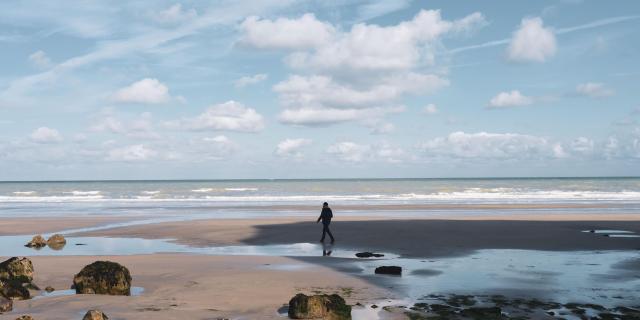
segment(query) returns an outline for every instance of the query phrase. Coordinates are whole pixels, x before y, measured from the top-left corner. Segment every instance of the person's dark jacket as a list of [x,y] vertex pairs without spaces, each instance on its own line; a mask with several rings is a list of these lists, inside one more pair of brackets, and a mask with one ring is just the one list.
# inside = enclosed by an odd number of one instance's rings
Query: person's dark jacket
[[330,224],[331,220],[333,217],[332,211],[331,209],[327,207],[328,208],[323,208],[319,217],[317,221],[320,222],[318,221],[322,220],[322,223],[326,225]]

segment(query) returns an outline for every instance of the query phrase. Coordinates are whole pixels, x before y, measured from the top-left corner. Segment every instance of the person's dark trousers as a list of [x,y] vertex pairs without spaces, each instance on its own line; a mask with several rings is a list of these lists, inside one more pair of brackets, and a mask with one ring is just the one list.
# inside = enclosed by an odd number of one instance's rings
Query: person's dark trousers
[[324,224],[323,222],[323,234],[321,240],[321,241],[325,241],[324,240],[327,233],[330,237],[332,242],[336,241],[335,240],[330,230],[329,229],[329,224]]

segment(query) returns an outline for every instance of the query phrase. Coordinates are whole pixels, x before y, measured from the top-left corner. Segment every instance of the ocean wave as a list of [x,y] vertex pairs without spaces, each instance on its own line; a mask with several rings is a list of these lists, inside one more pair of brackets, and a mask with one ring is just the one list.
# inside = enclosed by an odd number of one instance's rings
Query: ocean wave
[[250,187],[246,188],[225,188],[226,191],[256,191],[260,190],[257,188]]
[[63,193],[67,194],[71,194],[75,196],[93,196],[98,195],[102,192],[100,191],[81,191],[73,190],[75,191],[65,192]]
[[156,191],[158,190],[154,191],[142,191],[143,194],[148,195],[155,195],[160,193],[160,191]]
[[210,192],[215,190],[212,188],[202,188],[198,189],[195,189],[190,191],[197,193],[205,193]]
[[37,193],[34,191],[16,191],[14,192],[13,193],[13,194],[18,195],[32,195]]

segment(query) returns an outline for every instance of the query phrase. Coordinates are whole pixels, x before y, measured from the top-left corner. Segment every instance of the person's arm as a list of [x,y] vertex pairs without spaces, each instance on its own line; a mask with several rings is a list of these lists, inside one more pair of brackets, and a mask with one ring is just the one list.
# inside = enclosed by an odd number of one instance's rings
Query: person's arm
[[333,214],[331,209],[330,208],[328,209],[329,213],[329,218],[333,218]]

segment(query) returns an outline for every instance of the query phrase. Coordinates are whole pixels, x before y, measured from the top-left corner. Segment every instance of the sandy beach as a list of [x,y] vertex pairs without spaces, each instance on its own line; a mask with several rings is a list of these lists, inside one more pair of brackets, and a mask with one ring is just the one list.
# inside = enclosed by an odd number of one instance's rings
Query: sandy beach
[[[37,256],[32,258],[36,272],[35,283],[42,287],[51,286],[58,290],[68,290],[73,276],[85,265],[97,260],[116,261],[129,268],[133,277],[133,286],[144,288],[143,294],[130,297],[120,297],[93,295],[68,295],[16,301],[14,311],[0,316],[1,319],[12,319],[21,314],[32,314],[38,319],[67,319],[76,317],[84,310],[98,307],[116,319],[214,319],[219,318],[242,319],[281,319],[278,310],[296,293],[337,293],[343,295],[349,304],[369,305],[390,299],[403,299],[403,293],[385,280],[355,274],[348,263],[356,257],[335,258],[323,257],[320,251],[316,256],[296,257],[293,251],[291,256],[242,255],[166,254],[162,253],[107,256]],[[338,240],[334,246],[337,253],[344,249],[391,253],[401,258],[434,259],[447,259],[466,256],[486,249],[535,250],[564,252],[579,251],[637,251],[640,247],[638,239],[608,237],[584,231],[589,230],[624,230],[640,233],[640,220],[588,221],[589,215],[558,220],[558,214],[548,217],[533,215],[528,219],[445,220],[439,219],[385,219],[377,216],[338,217],[331,226]],[[213,219],[137,225],[65,235],[70,239],[77,237],[168,239],[173,242],[191,247],[246,246],[264,247],[317,242],[321,227],[306,216],[265,219]],[[117,219],[14,219],[0,222],[0,236],[46,233],[62,230],[113,224]],[[637,273],[640,269],[638,262],[627,261],[623,268],[625,273]],[[389,312],[387,317],[403,319],[403,313]]]

